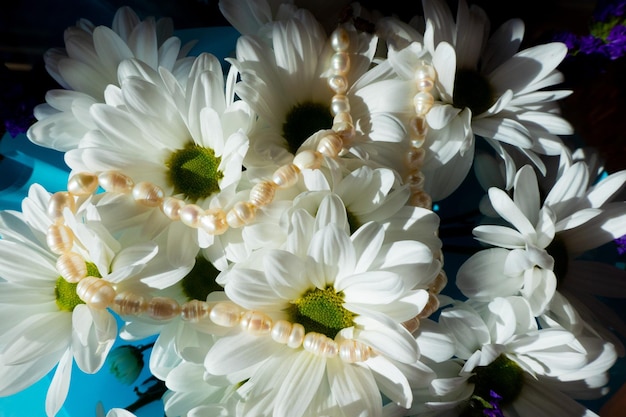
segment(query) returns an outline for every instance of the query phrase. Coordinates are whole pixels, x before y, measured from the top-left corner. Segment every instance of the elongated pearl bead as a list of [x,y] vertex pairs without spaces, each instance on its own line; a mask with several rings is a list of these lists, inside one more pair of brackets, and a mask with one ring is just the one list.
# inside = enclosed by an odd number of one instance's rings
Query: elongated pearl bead
[[270,333],[272,326],[272,319],[268,316],[263,313],[256,311],[247,311],[241,316],[240,323],[242,329],[254,335],[262,335]]
[[186,321],[194,323],[201,321],[209,316],[210,308],[207,302],[197,300],[191,300],[181,305],[181,318]]
[[439,274],[437,276],[429,286],[429,290],[436,294],[438,294],[444,289],[448,282],[447,273],[446,275],[445,271],[441,270]]
[[273,340],[279,343],[283,344],[287,344],[292,330],[292,325],[290,322],[283,320],[277,320],[273,325],[271,331],[271,336]]
[[68,192],[60,191],[52,194],[48,203],[47,209],[47,213],[50,218],[55,221],[63,217],[63,211],[66,207],[70,209],[71,212],[75,212],[76,208],[74,197]]
[[149,316],[157,320],[168,320],[172,319],[176,317],[180,314],[180,307],[179,303],[175,300],[171,298],[167,297],[153,297],[148,303],[147,308],[147,312]]
[[350,105],[349,100],[346,95],[341,94],[337,94],[332,97],[331,101],[331,105],[330,109],[333,116],[343,112],[350,112],[351,108]]
[[423,62],[416,67],[414,74],[414,78],[420,91],[428,92],[434,87],[434,83],[436,76],[436,72],[434,68],[430,65]]
[[88,195],[94,193],[98,186],[98,177],[94,174],[82,172],[73,175],[69,180],[67,185],[67,189],[71,194],[78,195]]
[[426,152],[424,148],[420,148],[411,146],[407,153],[407,163],[410,168],[418,169],[422,167],[425,159]]
[[347,51],[349,47],[350,43],[350,38],[349,34],[346,29],[342,27],[338,27],[332,32],[330,38],[331,46],[336,52],[343,51]]
[[323,156],[320,152],[308,150],[304,150],[295,155],[293,163],[299,170],[308,169],[317,169],[321,167],[323,159]]
[[59,255],[72,249],[74,242],[74,234],[70,228],[63,224],[53,224],[48,227],[46,235],[46,242],[50,250],[54,253]]
[[343,142],[340,137],[336,134],[329,134],[320,139],[320,141],[318,144],[317,149],[320,153],[329,157],[335,157],[339,155],[343,148]]
[[227,213],[226,220],[229,226],[234,228],[238,228],[248,224],[253,221],[256,216],[256,206],[248,202],[237,202],[229,212]]
[[434,98],[430,93],[424,92],[420,92],[415,95],[413,100],[415,111],[418,116],[422,116],[426,115],[431,108],[434,103]]
[[366,360],[370,358],[371,349],[366,345],[356,340],[350,339],[342,341],[339,345],[339,355],[342,360],[349,363],[361,362]]
[[412,139],[417,140],[422,143],[424,141],[428,131],[428,125],[424,116],[414,116],[409,122],[410,127],[411,131],[410,131]]
[[409,199],[409,205],[416,207],[431,209],[432,207],[432,198],[424,191],[417,190],[412,193]]
[[162,212],[171,220],[180,220],[180,210],[185,206],[185,202],[177,198],[173,197],[168,197],[163,200],[161,207]]
[[138,315],[146,311],[148,306],[148,303],[145,297],[140,295],[125,291],[120,293],[116,295],[112,303],[111,308],[119,314],[122,315]]
[[161,205],[163,201],[165,196],[164,192],[161,188],[156,185],[146,181],[143,181],[138,183],[133,187],[132,192],[133,198],[139,203],[149,207],[156,207]]
[[305,329],[301,324],[297,323],[293,323],[287,342],[287,346],[291,348],[297,348],[301,346],[303,342],[305,334]]
[[112,285],[107,281],[101,278],[93,277],[86,277],[78,282],[76,289],[76,293],[82,301],[83,300],[87,305],[97,309],[104,309],[108,307],[114,299],[116,295],[116,292]]
[[56,261],[56,269],[65,280],[71,283],[76,283],[87,276],[87,267],[84,258],[78,253],[69,251],[62,254]]
[[199,226],[200,217],[204,214],[204,209],[196,204],[187,204],[179,210],[180,221],[184,224],[190,227],[195,228]]
[[308,351],[317,355],[325,357],[335,357],[338,353],[338,346],[336,342],[328,337],[326,335],[314,332],[310,332],[305,335],[303,342],[303,348]]
[[199,227],[206,232],[211,235],[220,235],[226,232],[229,227],[226,218],[226,214],[223,210],[216,208],[207,210],[200,216],[199,223]]
[[345,76],[340,74],[336,74],[329,77],[327,81],[328,85],[335,94],[345,94],[348,89],[348,82]]
[[272,181],[280,188],[288,188],[296,184],[298,180],[299,176],[300,170],[295,164],[288,164],[280,167],[276,170],[272,176]]
[[427,303],[423,310],[420,313],[418,317],[423,318],[429,317],[431,315],[436,311],[439,309],[440,303],[439,299],[438,298],[435,294],[429,292],[429,298]]
[[413,333],[418,330],[420,325],[420,321],[418,317],[414,317],[414,318],[408,320],[402,323],[403,326],[411,333]]
[[425,177],[423,173],[420,171],[412,171],[407,178],[407,183],[409,183],[412,189],[419,190],[423,190],[423,186],[425,181]]
[[274,198],[277,185],[273,182],[266,181],[259,183],[255,184],[250,191],[249,202],[256,206],[264,206],[272,202]]
[[350,55],[346,52],[336,52],[331,58],[330,66],[335,74],[344,75],[350,70]]
[[98,174],[98,180],[100,185],[105,191],[122,193],[124,194],[128,194],[132,191],[135,184],[131,178],[124,174],[120,172],[114,171],[108,171]]
[[225,302],[221,302],[212,307],[209,316],[212,322],[220,326],[227,327],[233,327],[239,323],[242,311],[237,305],[230,303]]

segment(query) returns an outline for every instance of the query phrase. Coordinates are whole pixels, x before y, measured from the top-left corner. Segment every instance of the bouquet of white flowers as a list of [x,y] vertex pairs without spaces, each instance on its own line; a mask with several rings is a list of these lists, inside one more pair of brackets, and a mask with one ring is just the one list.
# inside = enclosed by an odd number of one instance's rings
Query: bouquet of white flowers
[[[223,61],[207,49],[192,55],[194,44],[182,42],[169,19],[141,18],[129,7],[120,8],[109,28],[83,19],[65,32],[65,46],[45,53],[46,69],[61,87],[49,91],[26,135],[32,143],[61,152],[70,170],[64,190],[52,192],[34,182],[18,210],[0,211],[0,396],[21,392],[54,370],[45,406],[48,417],[58,414],[68,394],[72,365],[91,375],[108,361],[127,384],[137,379],[147,347],[150,374],[164,384],[163,404],[166,416],[316,417],[321,416],[499,416],[516,417],[597,415],[578,401],[606,395],[611,366],[624,354],[625,323],[603,298],[626,298],[626,271],[590,255],[626,234],[626,206],[620,194],[626,171],[606,172],[597,153],[568,139],[574,129],[560,114],[559,101],[569,95],[558,67],[569,51],[563,42],[551,42],[519,50],[525,33],[522,20],[512,18],[493,30],[486,12],[461,0],[454,11],[442,0],[423,0],[423,14],[406,21],[350,4],[327,29],[312,13],[289,2],[221,0],[219,9],[239,34],[234,52]],[[112,349],[118,339],[143,343],[150,337],[154,344],[122,350]],[[133,415],[120,404],[108,411],[108,417]]]

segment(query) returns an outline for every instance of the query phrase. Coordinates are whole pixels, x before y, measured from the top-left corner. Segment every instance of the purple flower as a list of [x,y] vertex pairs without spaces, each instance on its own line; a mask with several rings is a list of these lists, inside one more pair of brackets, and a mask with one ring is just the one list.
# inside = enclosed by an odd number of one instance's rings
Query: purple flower
[[599,38],[592,35],[588,35],[580,37],[580,52],[588,55],[597,53],[604,54],[604,50],[605,44],[603,40]]
[[490,390],[489,395],[489,401],[490,408],[486,407],[483,411],[483,414],[487,417],[505,417],[500,407],[500,403],[502,398],[499,394],[492,390]]
[[616,0],[618,1],[606,2],[599,2],[593,17],[597,21],[604,22],[614,17],[620,17],[625,15],[626,9],[626,0]]
[[626,26],[620,24],[612,28],[607,38],[607,43],[605,48],[607,56],[612,60],[620,58],[626,54]]
[[556,34],[553,38],[554,41],[560,42],[564,43],[567,47],[570,53],[578,49],[579,45],[579,41],[577,36],[570,32],[561,32]]
[[626,235],[624,236],[623,236],[614,240],[614,241],[617,246],[617,251],[619,255],[621,255],[626,254]]

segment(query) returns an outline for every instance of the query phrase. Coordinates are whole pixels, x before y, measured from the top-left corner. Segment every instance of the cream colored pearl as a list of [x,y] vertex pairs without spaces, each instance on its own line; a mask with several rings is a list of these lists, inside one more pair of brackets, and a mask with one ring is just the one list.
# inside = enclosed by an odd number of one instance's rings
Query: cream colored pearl
[[441,270],[439,274],[437,276],[429,286],[429,290],[433,292],[434,294],[438,294],[444,289],[448,282],[447,273],[446,275],[445,271]]
[[129,177],[121,172],[113,171],[108,171],[99,174],[98,179],[100,186],[106,191],[127,194],[131,193],[135,184],[133,180]]
[[237,305],[230,303],[226,302],[222,302],[216,304],[211,310],[209,316],[212,322],[220,326],[227,327],[233,327],[239,323],[242,311]]
[[417,116],[422,116],[426,115],[431,108],[434,103],[434,98],[430,93],[424,92],[418,92],[414,97],[413,101],[415,109]]
[[46,235],[46,242],[50,250],[54,253],[59,255],[69,251],[72,249],[74,242],[74,235],[72,230],[64,224],[58,224],[54,223],[48,227]]
[[82,172],[73,175],[68,182],[67,189],[71,194],[78,195],[88,195],[94,193],[98,186],[98,179],[97,175],[89,173]]
[[408,320],[402,323],[403,326],[412,334],[418,330],[420,325],[420,321],[418,317],[414,317],[414,318]]
[[197,300],[191,300],[181,305],[181,318],[186,321],[196,323],[208,317],[210,312],[209,304],[203,301]]
[[256,206],[264,206],[269,204],[273,201],[275,194],[276,188],[277,188],[276,184],[270,181],[265,181],[260,183],[255,184],[250,191],[249,202]]
[[147,310],[148,304],[146,298],[140,295],[125,291],[120,293],[116,295],[112,303],[111,308],[116,312],[121,315],[139,315]]
[[240,325],[242,329],[256,336],[270,333],[272,326],[272,319],[264,313],[256,311],[246,311],[241,317],[240,321]]
[[273,325],[271,331],[271,336],[273,340],[279,343],[283,344],[287,344],[293,327],[291,323],[287,321],[283,320],[277,320]]
[[330,109],[333,116],[343,112],[350,112],[351,109],[348,97],[342,94],[335,94],[331,100],[331,105]]
[[321,167],[323,160],[323,156],[320,152],[308,150],[304,150],[296,154],[294,158],[293,163],[299,170],[310,169],[317,169]]
[[329,77],[327,81],[328,85],[333,92],[337,94],[345,94],[348,90],[348,82],[347,78],[343,75],[339,74],[336,74]]
[[151,207],[156,207],[160,206],[163,202],[165,196],[164,192],[160,187],[147,181],[143,181],[138,183],[133,187],[132,192],[133,198],[139,203],[146,206]]
[[344,145],[351,143],[356,135],[356,130],[353,124],[349,122],[337,122],[332,124],[332,130],[336,132],[341,138]]
[[112,285],[104,279],[95,277],[86,277],[79,281],[76,287],[76,293],[79,297],[82,300],[89,306],[98,309],[104,309],[108,307],[114,299],[116,295],[116,292]]
[[331,157],[337,157],[343,148],[343,142],[341,138],[336,134],[330,134],[323,137],[318,144],[317,149],[320,153],[326,156]]
[[226,214],[223,210],[218,208],[217,208],[207,210],[200,216],[199,221],[199,227],[206,232],[211,235],[220,235],[226,232],[229,227],[226,218]]
[[417,169],[422,168],[424,161],[426,152],[424,148],[419,148],[411,146],[407,153],[407,164],[410,168]]
[[297,348],[301,346],[303,342],[305,334],[305,329],[301,324],[297,323],[293,323],[287,342],[287,346],[291,348]]
[[146,311],[149,316],[154,319],[159,320],[170,320],[176,317],[180,314],[181,309],[179,303],[175,300],[171,298],[167,297],[153,297],[148,303]]
[[332,32],[330,37],[331,47],[336,51],[347,51],[349,47],[350,43],[350,36],[346,29],[342,27],[338,27]]
[[440,303],[439,299],[438,299],[437,295],[433,294],[434,293],[429,292],[429,298],[427,303],[423,310],[420,313],[418,317],[423,318],[427,318],[439,309]]
[[199,226],[200,217],[204,214],[204,209],[196,204],[187,204],[179,210],[180,221],[184,224],[190,227],[195,228]]
[[346,52],[335,52],[331,58],[330,66],[334,73],[340,75],[344,75],[348,73],[350,69],[350,55]]
[[69,192],[61,191],[52,194],[48,203],[47,209],[47,213],[50,218],[54,221],[63,217],[63,212],[65,208],[69,208],[71,212],[76,212],[76,204],[73,196]]
[[84,258],[78,253],[67,251],[58,258],[56,262],[56,269],[67,282],[76,283],[87,276],[87,267]]
[[432,198],[425,192],[419,190],[411,194],[409,200],[409,204],[415,207],[419,207],[423,208],[432,209]]
[[419,140],[422,144],[428,132],[428,125],[425,117],[421,116],[414,116],[409,122],[410,131],[412,139]]
[[171,220],[180,220],[180,209],[185,206],[185,202],[177,198],[173,197],[168,197],[163,200],[161,207],[162,212]]
[[406,182],[410,184],[411,189],[415,191],[422,191],[424,186],[425,181],[425,177],[423,173],[419,171],[412,171],[409,175],[406,180]]
[[276,170],[272,176],[272,181],[280,188],[288,188],[295,185],[299,178],[300,169],[294,164],[288,164],[282,166]]
[[237,228],[241,227],[251,222],[255,219],[256,215],[256,206],[248,202],[237,202],[229,212],[227,213],[226,218],[227,223],[230,227]]
[[327,337],[326,335],[314,332],[310,332],[305,335],[303,342],[303,348],[306,350],[319,356],[328,357],[332,357],[337,356],[338,352],[338,347],[337,343],[333,340]]
[[436,77],[436,72],[433,66],[429,65],[422,61],[416,68],[414,74],[414,78],[417,84],[418,88],[422,91],[428,92],[433,88]]
[[367,360],[371,356],[371,351],[370,347],[356,340],[352,339],[342,341],[339,345],[339,355],[342,360],[348,363],[352,363],[361,362]]

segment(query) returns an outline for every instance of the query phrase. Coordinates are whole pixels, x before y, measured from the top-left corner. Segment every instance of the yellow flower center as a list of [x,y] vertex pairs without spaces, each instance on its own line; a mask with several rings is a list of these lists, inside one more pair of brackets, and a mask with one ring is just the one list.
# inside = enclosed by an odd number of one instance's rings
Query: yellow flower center
[[189,143],[183,148],[172,153],[165,164],[168,169],[168,181],[173,188],[176,194],[182,194],[189,200],[194,202],[200,199],[208,197],[215,193],[220,191],[219,182],[223,177],[223,172],[219,171],[218,168],[221,161],[221,157],[217,157],[212,149],[199,146],[193,143]]
[[342,292],[336,292],[332,286],[329,286],[324,289],[315,288],[306,292],[301,298],[292,301],[292,306],[289,311],[292,321],[302,324],[307,332],[315,332],[324,334],[333,339],[340,330],[354,325],[353,319],[356,315],[343,307],[343,300],[344,296]]

